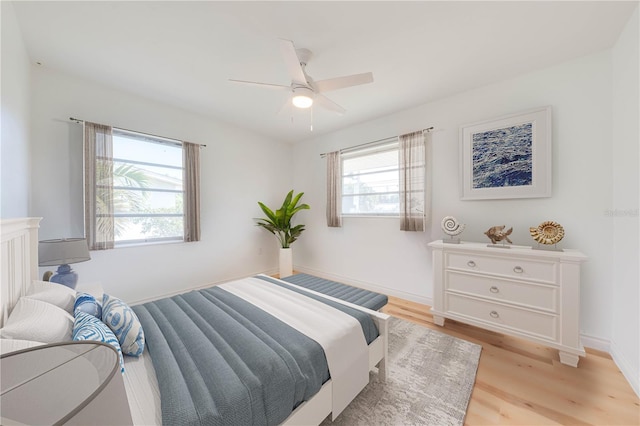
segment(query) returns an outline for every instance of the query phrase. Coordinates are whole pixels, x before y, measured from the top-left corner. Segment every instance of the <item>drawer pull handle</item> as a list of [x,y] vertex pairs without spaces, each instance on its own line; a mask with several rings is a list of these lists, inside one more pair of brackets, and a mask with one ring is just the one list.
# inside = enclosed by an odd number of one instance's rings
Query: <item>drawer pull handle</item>
[[516,273],[523,273],[524,271],[522,267],[518,266],[517,266],[513,268],[513,271]]
[[474,266],[475,268],[476,264],[474,261],[471,260],[467,262],[467,264],[468,266],[473,268]]
[[497,311],[491,311],[490,314],[491,317],[495,318],[499,318],[499,315]]
[[490,287],[490,292],[494,293],[498,293],[499,292],[499,288],[495,286],[491,286],[493,287]]

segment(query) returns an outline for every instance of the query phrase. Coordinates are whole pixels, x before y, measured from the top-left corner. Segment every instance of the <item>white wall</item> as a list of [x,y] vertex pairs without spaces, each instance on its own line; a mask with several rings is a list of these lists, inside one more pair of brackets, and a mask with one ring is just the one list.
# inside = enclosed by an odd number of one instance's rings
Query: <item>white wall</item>
[[[440,221],[444,216],[453,215],[468,225],[462,236],[465,240],[489,242],[482,232],[495,225],[513,226],[512,240],[515,244],[533,245],[528,229],[546,220],[554,220],[563,225],[566,235],[560,246],[579,249],[591,258],[583,268],[581,303],[581,330],[588,335],[608,339],[611,333],[612,221],[603,213],[612,206],[611,77],[610,51],[606,51],[420,106],[337,132],[302,142],[294,147],[295,187],[306,192],[307,201],[314,209],[305,220],[308,231],[296,244],[294,267],[430,304],[433,292],[431,254],[427,247],[429,241],[441,238]],[[321,153],[424,128],[435,125],[433,136],[433,217],[426,233],[419,234],[400,232],[398,219],[346,219],[342,229],[328,229],[324,217],[325,195],[325,162],[319,157]],[[490,201],[460,201],[458,181],[458,132],[461,125],[546,105],[553,106],[553,194],[552,198]]]
[[29,205],[30,162],[29,151],[29,86],[30,62],[15,15],[13,3],[2,1],[0,5],[1,13],[1,147],[0,155],[1,159],[0,171],[2,185],[0,191],[0,214],[1,218],[24,217],[28,215]]
[[82,235],[82,163],[81,158],[82,126],[69,121],[69,116],[129,129],[207,145],[201,152],[201,194],[202,238],[201,242],[142,246],[90,252],[93,260],[71,266],[79,273],[81,282],[101,281],[105,290],[130,302],[179,291],[183,289],[275,269],[277,264],[277,240],[265,231],[254,226],[252,218],[262,215],[256,201],[262,201],[270,205],[280,203],[291,186],[291,172],[288,167],[277,167],[278,164],[291,164],[291,149],[289,145],[272,141],[248,131],[212,119],[43,68],[37,67],[32,69],[32,129],[33,163],[31,216],[43,216],[40,233],[41,239],[68,237]]
[[640,257],[639,244],[640,229],[639,224],[639,181],[640,101],[639,68],[640,56],[639,9],[637,7],[612,51],[613,76],[613,192],[612,215],[610,219],[613,223],[613,277],[611,284],[613,296],[611,352],[616,362],[632,385],[636,393],[640,396],[640,286],[639,261]]

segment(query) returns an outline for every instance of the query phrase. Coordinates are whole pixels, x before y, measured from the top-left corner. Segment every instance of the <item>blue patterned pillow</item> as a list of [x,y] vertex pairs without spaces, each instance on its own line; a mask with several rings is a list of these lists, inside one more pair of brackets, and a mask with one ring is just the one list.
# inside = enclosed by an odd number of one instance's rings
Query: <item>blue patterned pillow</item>
[[74,306],[74,316],[79,311],[81,311],[94,316],[99,319],[103,318],[102,317],[102,308],[95,298],[95,297],[90,294],[81,292],[77,294]]
[[74,341],[84,341],[82,340],[98,341],[106,343],[112,346],[117,350],[121,367],[121,372],[124,373],[124,362],[120,345],[114,333],[99,319],[91,315],[81,311],[76,313],[72,336]]
[[145,340],[144,334],[141,323],[132,309],[125,303],[119,299],[104,293],[103,297],[102,320],[110,328],[118,339],[124,354],[134,356],[140,356],[144,350]]

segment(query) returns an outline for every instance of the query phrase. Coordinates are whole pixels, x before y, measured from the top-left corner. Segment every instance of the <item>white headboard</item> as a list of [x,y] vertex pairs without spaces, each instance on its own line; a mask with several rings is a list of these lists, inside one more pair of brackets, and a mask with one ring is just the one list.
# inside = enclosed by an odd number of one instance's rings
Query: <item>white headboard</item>
[[20,218],[16,219],[2,219],[0,226],[1,233],[0,296],[0,327],[4,324],[5,318],[17,302],[18,298],[26,294],[32,280],[38,278],[38,233],[39,223],[42,218]]

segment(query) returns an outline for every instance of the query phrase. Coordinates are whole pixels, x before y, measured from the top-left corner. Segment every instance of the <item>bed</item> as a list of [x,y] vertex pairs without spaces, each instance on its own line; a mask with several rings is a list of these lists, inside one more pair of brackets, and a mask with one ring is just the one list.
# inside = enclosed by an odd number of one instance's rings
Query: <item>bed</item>
[[[205,412],[205,420],[213,424],[226,424],[230,419],[237,424],[318,424],[331,414],[334,419],[369,381],[369,371],[377,371],[381,380],[386,380],[387,328],[388,316],[310,289],[264,276],[256,276],[132,307],[145,327],[148,348],[140,358],[125,357],[124,381],[134,424],[159,424],[163,405],[167,423],[182,423],[181,417],[166,417],[168,412],[181,411],[185,405],[192,404],[201,407],[185,415],[184,419],[198,418]],[[2,223],[2,320],[27,289],[32,279],[37,279],[37,219],[18,219]],[[191,361],[191,345],[199,347],[194,351],[213,359],[232,352],[250,354],[248,358],[231,361],[236,367],[204,366]],[[186,336],[200,333],[214,336],[211,342],[181,343],[181,349],[174,346]],[[227,399],[223,404],[214,401],[214,408],[207,407],[212,396],[201,392],[196,388],[211,387],[212,382],[216,393]],[[367,336],[361,319],[355,318],[344,310],[355,312],[373,323],[376,333]],[[251,381],[238,380],[250,389],[231,388],[231,383],[244,374]],[[191,402],[185,402],[180,395],[184,389],[195,395]],[[172,332],[178,339],[163,346],[159,344]],[[161,404],[161,394],[183,387]],[[245,323],[244,328],[228,329],[229,323]],[[176,317],[191,317],[191,322],[177,323]],[[280,372],[273,375],[268,370],[277,364]],[[281,401],[274,405],[268,400],[284,400],[289,407],[283,407]],[[230,417],[216,417],[224,410],[232,413]],[[315,347],[311,353],[297,353],[307,347]],[[277,352],[276,358],[267,357],[265,352]],[[242,371],[248,364],[258,371]],[[252,346],[257,340],[268,349]],[[173,398],[177,398],[175,404],[166,406]],[[217,376],[225,377],[221,382],[215,382]],[[248,340],[236,339],[243,333]],[[355,340],[361,349],[353,349]],[[354,338],[354,330],[362,337]],[[176,316],[167,316],[173,309]]]

